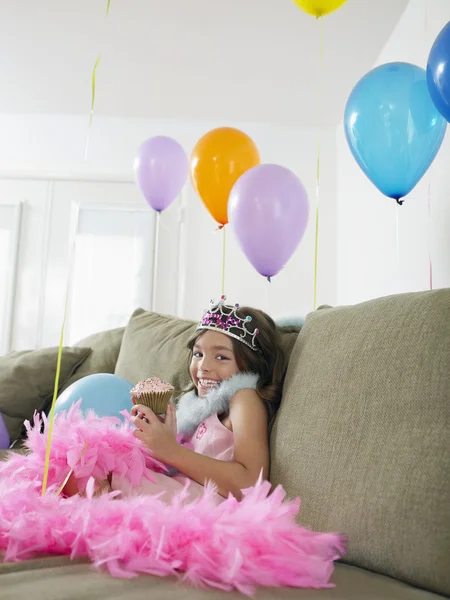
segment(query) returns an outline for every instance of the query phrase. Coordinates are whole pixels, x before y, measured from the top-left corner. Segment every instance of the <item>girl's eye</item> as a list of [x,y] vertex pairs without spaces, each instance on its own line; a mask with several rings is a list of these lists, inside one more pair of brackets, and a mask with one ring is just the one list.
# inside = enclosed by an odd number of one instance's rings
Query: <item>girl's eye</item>
[[[203,353],[199,351],[196,351],[192,353],[193,358],[199,359],[203,357]],[[217,354],[216,359],[222,361],[226,361],[230,360],[230,358],[226,356],[222,355],[218,355]]]

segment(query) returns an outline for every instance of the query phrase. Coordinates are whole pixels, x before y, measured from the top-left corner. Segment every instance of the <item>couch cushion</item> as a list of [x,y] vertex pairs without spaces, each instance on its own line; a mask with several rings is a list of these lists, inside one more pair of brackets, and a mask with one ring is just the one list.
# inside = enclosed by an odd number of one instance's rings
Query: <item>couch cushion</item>
[[182,389],[190,383],[189,375],[186,367],[189,355],[187,344],[195,329],[195,324],[190,321],[137,309],[131,317],[124,334],[116,367],[115,374],[135,383],[150,376],[156,376],[173,384],[177,391]]
[[[28,597],[49,600],[61,600],[61,598],[77,600],[150,600],[242,600],[243,596],[236,593],[197,589],[183,584],[173,578],[142,576],[132,579],[115,579],[108,575],[94,571],[91,565],[78,560],[71,562],[65,557],[54,556],[35,559],[17,563],[0,564],[0,588],[5,599],[12,600],[21,600]],[[439,600],[440,596],[414,588],[400,582],[353,567],[345,565],[338,565],[332,579],[337,586],[333,589],[316,590],[302,589],[258,589],[256,597],[259,600]]]
[[[14,352],[0,358],[0,410],[12,442],[20,437],[23,421],[32,418],[35,411],[44,410],[52,398],[56,369],[58,348]],[[80,347],[78,348],[63,348],[60,379],[60,388],[91,352],[90,348]]]
[[[115,373],[133,383],[151,376],[157,376],[164,380],[169,381],[179,391],[186,387],[190,382],[188,367],[189,352],[187,348],[187,343],[194,333],[197,323],[192,321],[145,311],[138,308],[131,317],[124,334]],[[279,328],[282,335],[283,346],[288,359],[298,335],[300,327],[288,326]]]
[[446,595],[450,594],[450,476],[450,289],[385,298],[350,307],[322,310],[309,315],[293,351],[286,379],[282,405],[273,429],[271,441],[273,483],[282,482],[291,496],[302,496],[301,521],[314,529],[341,531],[349,536],[347,561]]
[[68,379],[62,388],[62,392],[73,383],[82,378],[89,375],[99,373],[114,373],[125,328],[122,327],[94,334],[74,344],[74,347],[81,347],[90,348],[91,352],[87,357]]

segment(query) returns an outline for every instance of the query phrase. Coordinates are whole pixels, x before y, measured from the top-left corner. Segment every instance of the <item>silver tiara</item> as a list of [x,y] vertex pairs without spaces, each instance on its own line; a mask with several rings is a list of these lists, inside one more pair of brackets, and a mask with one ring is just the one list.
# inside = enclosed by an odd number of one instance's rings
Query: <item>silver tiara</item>
[[257,345],[255,339],[259,332],[257,328],[251,332],[247,329],[247,325],[252,321],[252,316],[247,316],[242,318],[237,315],[237,311],[239,308],[239,303],[233,306],[224,304],[227,296],[223,295],[217,304],[212,299],[210,302],[210,308],[205,311],[203,317],[198,323],[197,330],[206,330],[219,331],[238,340],[254,351],[262,353],[261,349]]

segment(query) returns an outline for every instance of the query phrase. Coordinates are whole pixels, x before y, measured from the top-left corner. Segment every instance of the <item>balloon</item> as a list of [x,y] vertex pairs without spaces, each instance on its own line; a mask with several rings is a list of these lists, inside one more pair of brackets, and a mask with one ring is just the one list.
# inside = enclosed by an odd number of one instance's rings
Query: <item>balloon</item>
[[228,224],[228,216],[227,211],[229,195],[234,184],[244,172],[260,163],[259,152],[253,140],[242,131],[228,127],[211,130],[198,141],[191,155],[191,178],[195,189],[213,218],[222,225]]
[[300,8],[306,12],[318,18],[319,17],[326,15],[336,10],[346,3],[347,0],[294,0],[295,4]]
[[307,192],[298,177],[288,169],[274,164],[263,164],[255,167],[248,171],[238,180],[231,193],[229,203],[229,212],[230,224],[245,255],[258,272],[269,279],[281,270],[294,252],[302,238],[307,227],[309,208]]
[[353,90],[347,102],[344,118],[345,133],[352,153],[362,170],[379,190],[387,196],[395,199],[401,204],[400,199],[407,195],[418,183],[433,161],[442,143],[446,128],[446,122],[439,114],[432,102],[427,87],[425,70],[413,64],[397,62],[385,64],[372,70],[359,81]]
[[433,44],[428,60],[427,69],[427,78],[428,88],[432,99],[436,107],[440,113],[446,120],[450,122],[450,21],[442,30]]
[[2,415],[0,413],[0,450],[8,449],[10,444],[10,437],[3,419]]
[[159,136],[146,140],[140,147],[134,162],[135,181],[150,207],[159,212],[167,208],[181,192],[188,178],[189,168],[188,158],[184,150],[177,141],[169,137]]
[[55,408],[55,414],[69,409],[71,405],[81,399],[81,410],[85,415],[88,409],[94,410],[97,415],[101,417],[106,416],[113,416],[123,418],[119,411],[126,410],[130,410],[132,406],[132,402],[130,392],[133,386],[130,382],[123,378],[116,375],[103,373],[90,375],[80,379],[68,387],[58,398]]

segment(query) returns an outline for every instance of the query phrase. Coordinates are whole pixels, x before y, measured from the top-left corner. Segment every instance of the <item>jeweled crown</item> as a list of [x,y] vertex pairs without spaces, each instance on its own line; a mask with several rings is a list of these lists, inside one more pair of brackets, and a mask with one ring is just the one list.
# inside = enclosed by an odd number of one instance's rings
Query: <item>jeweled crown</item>
[[226,296],[222,295],[219,302],[210,301],[210,307],[205,312],[197,327],[197,330],[206,330],[219,331],[243,343],[254,351],[262,353],[256,342],[256,337],[259,332],[258,328],[251,331],[247,328],[248,324],[252,321],[252,317],[248,315],[242,318],[237,315],[237,311],[239,308],[239,304],[235,304],[234,306],[225,304]]

